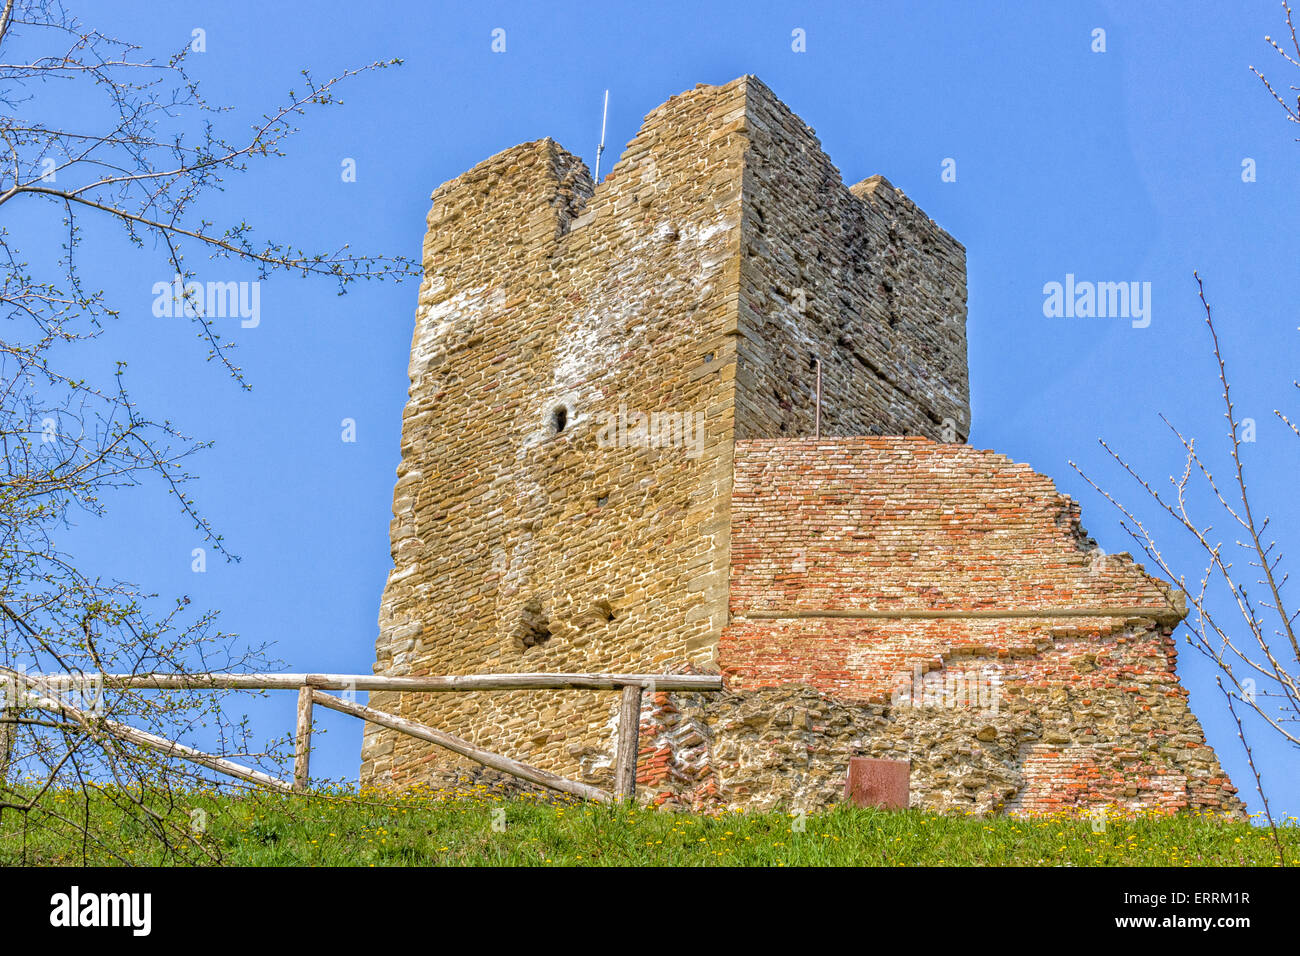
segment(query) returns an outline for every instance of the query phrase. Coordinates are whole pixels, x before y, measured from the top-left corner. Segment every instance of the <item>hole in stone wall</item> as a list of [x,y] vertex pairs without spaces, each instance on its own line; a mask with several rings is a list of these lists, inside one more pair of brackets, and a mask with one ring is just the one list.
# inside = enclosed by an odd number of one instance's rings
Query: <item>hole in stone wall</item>
[[549,620],[543,609],[541,599],[535,596],[527,601],[522,609],[518,638],[520,650],[525,651],[532,647],[538,646],[549,641],[552,635],[549,625]]
[[594,626],[599,626],[611,622],[614,618],[614,613],[611,603],[605,600],[599,600],[579,612],[572,618],[572,623],[581,630]]
[[554,434],[558,434],[564,430],[568,423],[569,412],[566,406],[560,405],[555,408],[551,414],[551,429]]
[[540,622],[526,630],[522,637],[523,648],[526,649],[546,643],[552,636],[550,630],[545,622]]

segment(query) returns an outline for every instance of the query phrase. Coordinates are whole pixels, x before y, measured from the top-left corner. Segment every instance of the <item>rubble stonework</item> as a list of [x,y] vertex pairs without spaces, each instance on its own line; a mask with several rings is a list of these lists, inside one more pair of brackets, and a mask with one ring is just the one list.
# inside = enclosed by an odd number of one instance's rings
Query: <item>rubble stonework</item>
[[1057,493],[1049,480],[995,453],[919,438],[861,437],[738,442],[735,449],[731,542],[731,621],[720,639],[719,658],[729,693],[716,697],[660,694],[642,717],[642,782],[660,802],[681,805],[820,807],[839,799],[849,756],[910,760],[913,805],[942,810],[1036,813],[1107,805],[1115,811],[1200,809],[1240,813],[1241,803],[1205,739],[1176,674],[1172,629],[1185,614],[1180,593],[1148,575],[1126,555],[1104,555],[1084,533],[1077,503]]
[[[435,191],[428,221],[391,530],[394,563],[382,599],[375,672],[389,674],[695,670],[725,674],[723,694],[648,694],[642,714],[641,796],[667,806],[819,807],[840,798],[850,756],[911,759],[913,805],[945,809],[1029,812],[1106,802],[1116,806],[1240,808],[1177,683],[1171,629],[1183,614],[1178,595],[1121,557],[1101,560],[1079,525],[1078,507],[1026,467],[963,445],[970,426],[965,334],[965,250],[881,176],[847,189],[810,129],[753,76],[720,86],[700,86],[654,109],[606,179],[594,186],[583,163],[547,139],[503,151]],[[372,704],[552,771],[607,785],[612,776],[616,695],[581,692],[372,695]],[[362,751],[362,783],[402,786],[463,765],[426,744],[368,724]],[[811,440],[816,359],[822,362],[822,440]]]

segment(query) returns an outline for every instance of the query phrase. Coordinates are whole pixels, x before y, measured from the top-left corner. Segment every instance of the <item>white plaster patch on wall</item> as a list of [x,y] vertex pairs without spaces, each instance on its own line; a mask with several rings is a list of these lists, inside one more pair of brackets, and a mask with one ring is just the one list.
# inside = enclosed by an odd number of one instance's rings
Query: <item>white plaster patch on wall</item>
[[[644,301],[654,295],[662,296],[666,292],[684,294],[691,288],[695,300],[702,301],[712,288],[710,278],[734,258],[729,251],[730,241],[716,242],[718,236],[727,236],[740,225],[739,217],[729,217],[701,224],[693,222],[662,222],[646,237],[629,249],[620,268],[611,276],[616,288],[639,290],[632,295],[625,291],[620,295],[617,313],[611,313],[608,318],[620,317],[625,321],[621,329],[608,322],[598,330],[599,353],[590,353],[597,362],[616,361],[618,349],[613,336],[622,335],[626,338],[645,330],[647,322],[642,309]],[[666,241],[676,241],[684,248],[677,258],[681,268],[661,272],[656,290],[637,283],[642,261],[659,255],[652,247]],[[562,380],[557,375],[556,388]],[[702,246],[709,246],[707,250],[698,250]]]
[[718,235],[732,231],[739,226],[739,219],[723,219],[703,227],[689,226],[683,229],[682,238],[701,244],[705,244]]
[[[466,320],[504,307],[506,300],[505,288],[501,287],[478,286],[423,306],[417,317],[417,334],[408,372],[413,383],[417,381],[434,356],[444,347],[443,339],[451,329],[466,325]],[[446,287],[446,279],[431,280],[427,296],[421,295],[422,300],[435,297]]]
[[597,310],[589,310],[576,314],[564,323],[556,340],[550,387],[546,392],[543,405],[536,410],[533,428],[525,440],[525,445],[531,447],[552,437],[555,432],[553,416],[557,408],[563,407],[566,418],[565,430],[583,427],[590,415],[590,409],[599,397],[594,385],[619,359],[620,339],[610,320],[610,316]]
[[531,558],[534,548],[533,536],[531,532],[523,532],[508,552],[509,557],[501,591],[503,596],[512,596],[519,591],[521,584],[526,581],[531,565]]
[[793,307],[782,310],[780,314],[783,322],[789,330],[791,337],[798,343],[798,347],[801,351],[816,355],[824,352],[824,345],[814,336],[810,334],[797,307]]
[[389,586],[396,584],[413,576],[418,571],[419,566],[416,562],[400,570],[395,568],[389,572],[388,579]]
[[659,184],[659,174],[656,162],[653,153],[646,156],[642,163],[640,179],[643,185]]
[[[740,227],[739,218],[731,219],[723,219],[703,227],[695,226],[683,228],[682,239],[700,246],[708,245],[718,236],[729,237],[731,232]],[[710,277],[731,260],[730,242],[728,237],[728,241],[715,243],[706,254],[702,255],[699,261],[699,273],[692,281],[698,283]]]
[[[584,771],[589,774],[602,769],[613,768],[617,754],[620,707],[616,696],[609,706],[608,717],[604,726],[604,734],[606,741],[606,746],[602,753],[589,755],[588,759],[584,762]],[[646,709],[645,693],[643,694],[642,707],[638,714],[638,723],[642,718]]]
[[584,382],[596,376],[617,354],[619,343],[595,310],[577,314],[564,325],[556,344],[551,387],[552,394],[571,392]]

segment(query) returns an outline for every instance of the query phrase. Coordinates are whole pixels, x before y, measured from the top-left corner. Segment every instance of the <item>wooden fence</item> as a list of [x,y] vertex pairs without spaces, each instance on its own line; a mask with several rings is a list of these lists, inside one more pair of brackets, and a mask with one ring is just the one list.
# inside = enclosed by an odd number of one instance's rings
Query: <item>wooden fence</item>
[[[249,782],[284,791],[302,791],[310,785],[310,762],[314,707],[319,705],[437,745],[493,769],[565,793],[603,803],[631,800],[635,797],[641,702],[644,691],[714,692],[723,689],[720,675],[570,673],[560,674],[494,674],[416,677],[334,674],[169,674],[68,676],[23,674],[0,666],[0,679],[8,679],[5,709],[35,708],[60,713],[85,726]],[[543,690],[621,691],[613,793],[545,771],[500,754],[489,752],[450,733],[337,696],[326,691],[465,692],[469,691]],[[102,716],[68,703],[61,692],[88,686],[110,689],[167,690],[296,690],[298,695],[293,782],[289,782]]]

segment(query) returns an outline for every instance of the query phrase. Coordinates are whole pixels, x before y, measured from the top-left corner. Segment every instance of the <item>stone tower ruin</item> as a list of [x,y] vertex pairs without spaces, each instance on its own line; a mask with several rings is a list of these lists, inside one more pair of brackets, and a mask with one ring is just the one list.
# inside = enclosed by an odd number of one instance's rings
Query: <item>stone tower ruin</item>
[[[814,808],[838,799],[850,756],[909,759],[914,807],[1022,813],[1087,806],[1242,809],[1191,711],[1174,669],[1172,630],[1185,613],[1180,594],[1122,556],[1103,556],[1080,526],[1078,506],[1027,467],[969,446],[964,248],[879,175],[847,188],[810,129],[753,76],[680,94],[652,111],[607,178],[595,186],[584,164],[549,138],[508,149],[435,190],[428,219],[391,528],[393,564],[381,602],[375,672],[393,675],[501,672],[722,672],[723,694],[649,694],[642,712],[640,794],[659,805]],[[570,692],[374,695],[372,704],[552,771],[606,786],[613,771],[615,694]],[[453,755],[369,724],[362,750],[362,784],[412,785],[456,764]],[[813,439],[817,364],[822,364],[821,439]]]

